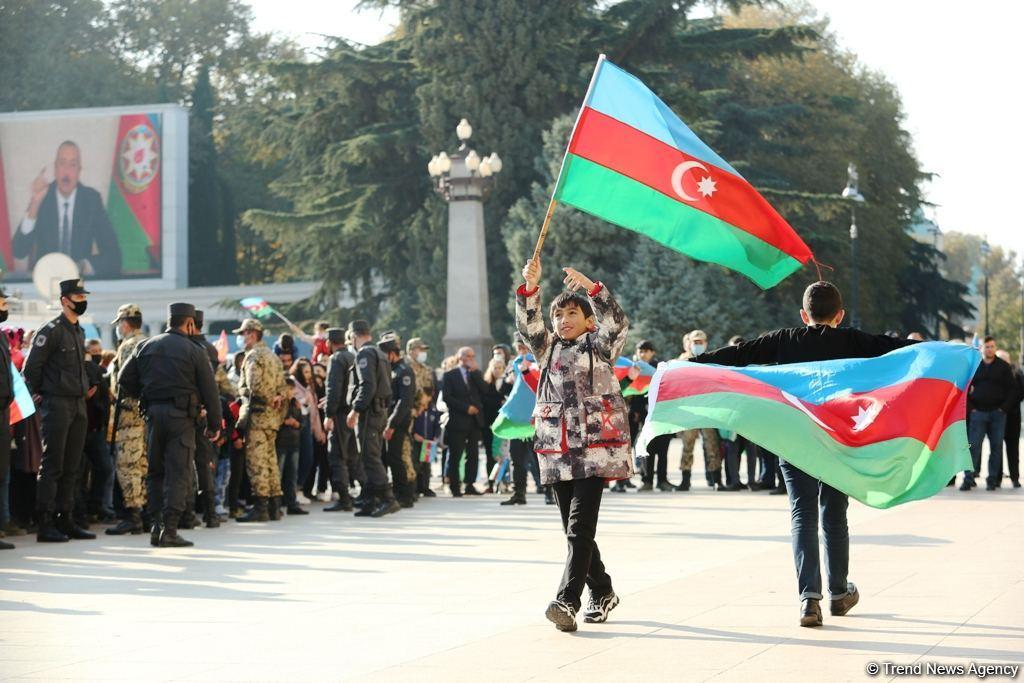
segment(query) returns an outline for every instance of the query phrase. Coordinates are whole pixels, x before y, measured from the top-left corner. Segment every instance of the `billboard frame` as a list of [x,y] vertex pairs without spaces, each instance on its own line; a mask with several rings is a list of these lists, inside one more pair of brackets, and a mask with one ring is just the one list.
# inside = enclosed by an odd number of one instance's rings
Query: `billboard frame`
[[[140,290],[175,289],[188,287],[188,235],[189,125],[187,109],[178,104],[158,104],[8,112],[0,113],[0,123],[27,122],[40,119],[73,118],[87,116],[116,116],[136,114],[160,114],[161,120],[161,276],[105,280],[89,279],[88,286],[92,291],[111,292],[128,292]],[[9,286],[22,286],[22,283],[8,282]]]

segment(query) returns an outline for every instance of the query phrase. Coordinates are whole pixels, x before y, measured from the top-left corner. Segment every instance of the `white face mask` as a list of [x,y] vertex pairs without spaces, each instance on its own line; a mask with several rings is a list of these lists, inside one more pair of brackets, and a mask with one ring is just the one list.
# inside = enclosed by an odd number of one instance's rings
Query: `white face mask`
[[693,343],[691,347],[692,354],[695,356],[700,355],[706,351],[706,344],[698,343]]
[[427,360],[428,355],[426,351],[419,351],[416,356],[417,362],[421,364],[425,364]]
[[237,335],[235,339],[237,348],[241,350],[246,348],[246,339],[244,335]]

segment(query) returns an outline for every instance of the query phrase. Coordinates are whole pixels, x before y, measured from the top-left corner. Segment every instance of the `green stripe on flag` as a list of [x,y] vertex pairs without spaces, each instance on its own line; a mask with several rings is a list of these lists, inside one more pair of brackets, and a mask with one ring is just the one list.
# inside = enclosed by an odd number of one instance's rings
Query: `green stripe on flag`
[[729,392],[719,392],[657,402],[645,425],[638,446],[642,448],[655,436],[693,428],[714,428],[736,432],[762,447],[778,455],[797,468],[872,507],[887,508],[910,501],[924,499],[941,491],[955,474],[973,467],[969,451],[965,421],[952,423],[941,436],[934,451],[930,451],[922,442],[912,438],[896,438],[859,447],[846,446],[837,442],[798,409],[774,400]]
[[149,272],[152,268],[149,255],[150,240],[133,212],[124,199],[116,183],[111,181],[107,205],[107,212],[116,233],[121,253],[122,263],[122,271],[127,274]]
[[761,287],[767,290],[803,266],[799,261],[747,232],[706,213],[669,197],[641,183],[581,157],[569,153],[555,196],[557,200],[649,237],[666,246],[698,260],[716,263],[744,274]]
[[508,440],[533,438],[535,431],[533,424],[528,423],[524,424],[514,422],[500,414],[491,427],[492,433],[499,438]]

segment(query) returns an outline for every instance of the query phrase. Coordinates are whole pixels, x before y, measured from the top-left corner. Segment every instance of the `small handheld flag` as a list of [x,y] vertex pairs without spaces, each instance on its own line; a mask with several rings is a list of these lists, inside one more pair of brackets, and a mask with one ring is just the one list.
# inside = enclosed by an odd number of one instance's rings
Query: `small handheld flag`
[[[525,439],[534,436],[534,427],[532,423],[532,415],[536,402],[536,393],[540,377],[540,371],[534,366],[525,372],[521,371],[520,362],[514,362],[513,367],[515,378],[512,390],[508,398],[501,408],[495,421],[492,425],[492,431],[495,436],[504,439]],[[527,360],[533,361],[533,356],[526,356]]]
[[12,362],[9,368],[13,378],[14,398],[10,407],[10,417],[9,421],[12,426],[29,417],[35,413],[35,405],[27,386],[21,374],[16,368]]
[[265,319],[274,315],[275,311],[266,300],[258,297],[250,297],[241,299],[240,304],[250,312],[255,317],[261,319]]

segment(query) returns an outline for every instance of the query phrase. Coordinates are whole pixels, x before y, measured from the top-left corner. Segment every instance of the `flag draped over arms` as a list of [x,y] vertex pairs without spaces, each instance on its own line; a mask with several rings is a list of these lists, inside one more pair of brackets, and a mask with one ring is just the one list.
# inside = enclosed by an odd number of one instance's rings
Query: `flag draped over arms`
[[[520,363],[513,363],[515,378],[512,390],[508,398],[501,408],[498,415],[491,428],[494,435],[503,439],[522,439],[531,438],[534,434],[534,428],[532,422],[532,415],[536,402],[536,394],[541,372],[532,364],[525,373],[521,371]],[[528,359],[532,361],[533,357],[529,355]]]
[[695,259],[716,263],[742,273],[763,288],[770,288],[811,260],[811,250],[770,204],[731,166],[702,141],[643,82],[601,57],[572,135],[553,198],[650,238]]
[[933,341],[902,348],[880,357],[740,368],[676,361],[661,365],[656,372],[649,395],[649,414],[638,441],[638,451],[643,453],[652,437],[691,428],[715,428],[736,432],[800,469],[871,507],[884,508],[931,496],[943,489],[955,473],[972,468],[966,429],[966,392],[980,361],[979,353],[970,347]]

